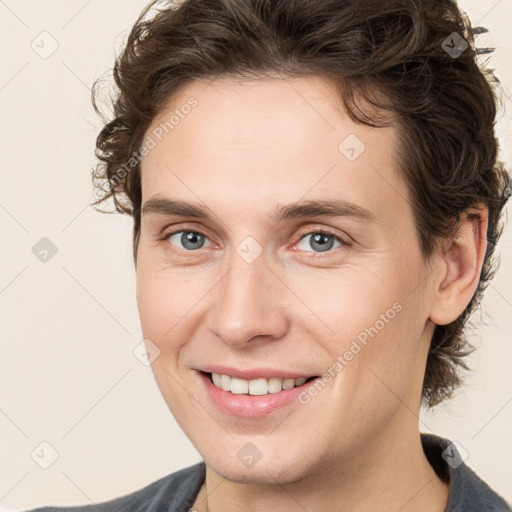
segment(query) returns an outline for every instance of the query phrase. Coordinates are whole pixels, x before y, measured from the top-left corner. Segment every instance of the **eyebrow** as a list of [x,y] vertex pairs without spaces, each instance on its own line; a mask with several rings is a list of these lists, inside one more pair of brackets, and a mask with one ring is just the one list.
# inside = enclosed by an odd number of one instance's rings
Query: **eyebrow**
[[[270,220],[275,223],[285,220],[316,216],[327,217],[350,217],[368,222],[374,222],[378,217],[371,211],[361,206],[344,199],[334,198],[335,199],[313,200],[307,200],[285,205],[278,206],[273,215],[270,215]],[[191,217],[213,221],[216,216],[209,208],[201,204],[169,199],[165,198],[153,197],[144,203],[141,211],[142,215],[155,214],[170,216]]]

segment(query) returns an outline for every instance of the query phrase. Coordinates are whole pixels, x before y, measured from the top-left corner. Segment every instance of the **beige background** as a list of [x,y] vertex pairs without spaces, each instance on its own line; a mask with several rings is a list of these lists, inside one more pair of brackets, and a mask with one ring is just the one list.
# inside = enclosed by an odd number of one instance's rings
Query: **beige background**
[[[0,0],[0,38],[3,64],[0,70],[1,146],[0,228],[2,235],[0,269],[0,510],[18,510],[44,504],[72,504],[97,502],[131,492],[167,474],[199,461],[200,457],[170,415],[150,372],[131,353],[142,339],[135,299],[134,271],[131,259],[131,219],[100,214],[87,206],[93,199],[90,177],[95,139],[102,123],[91,108],[89,90],[93,80],[108,71],[129,29],[146,3],[142,0],[109,1],[89,0],[58,1]],[[484,300],[484,321],[472,339],[481,347],[469,361],[475,371],[458,395],[432,413],[422,414],[419,428],[456,440],[469,452],[468,464],[497,491],[512,502],[512,372],[510,368],[512,361],[512,228],[509,224],[499,245],[502,265]],[[492,62],[508,96],[512,98],[512,0],[464,0],[461,4],[475,24],[480,22],[492,31],[479,42],[498,47]],[[499,134],[504,147],[502,155],[511,169],[512,116],[510,100],[504,96],[509,113],[500,119]],[[42,237],[48,237],[59,251],[46,264],[38,260],[31,249]],[[42,58],[30,45],[43,52],[58,42],[58,48],[49,58]],[[52,449],[59,457],[45,470],[37,464],[51,463]]]

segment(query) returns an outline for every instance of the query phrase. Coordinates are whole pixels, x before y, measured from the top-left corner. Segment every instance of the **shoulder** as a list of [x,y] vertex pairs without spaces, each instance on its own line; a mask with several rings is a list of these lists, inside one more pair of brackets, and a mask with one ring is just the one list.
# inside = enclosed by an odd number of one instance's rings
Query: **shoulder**
[[490,512],[511,512],[512,508],[505,500],[488,486],[471,468],[464,463],[465,458],[463,453],[460,453],[456,445],[449,440],[430,434],[421,433],[421,439],[423,448],[428,461],[441,479],[450,483],[449,499],[445,512],[479,512],[483,511]]
[[165,504],[165,510],[172,510],[178,512],[187,512],[192,505],[204,481],[205,475],[205,463],[201,462],[166,476],[130,494],[106,502],[82,506],[62,507],[48,506],[32,510],[31,512],[118,512],[129,510],[131,512],[156,512],[164,509],[160,506]]

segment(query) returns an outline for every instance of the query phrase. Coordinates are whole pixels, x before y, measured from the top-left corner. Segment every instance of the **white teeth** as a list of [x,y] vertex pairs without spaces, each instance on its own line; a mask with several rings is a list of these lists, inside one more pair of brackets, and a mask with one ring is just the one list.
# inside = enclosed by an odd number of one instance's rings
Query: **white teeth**
[[238,394],[247,394],[249,390],[249,381],[241,379],[235,378],[231,378],[231,387],[230,389],[231,393]]
[[306,378],[290,379],[272,378],[268,379],[264,378],[255,379],[250,381],[237,378],[233,378],[229,376],[212,373],[212,379],[215,386],[235,394],[263,395],[269,393],[275,393],[302,385],[306,382]]
[[267,379],[263,378],[259,379],[257,379],[249,381],[248,388],[248,393],[252,395],[263,395],[268,393],[268,386]]
[[226,375],[222,375],[221,378],[220,386],[223,390],[228,391],[230,391],[232,378]]
[[282,385],[284,390],[289,389],[290,389],[294,387],[295,386],[295,382],[294,379],[284,379]]
[[213,382],[217,387],[221,387],[221,376],[218,374],[212,373],[212,376]]
[[274,393],[282,391],[282,379],[278,378],[270,378],[268,381],[268,392],[270,393]]

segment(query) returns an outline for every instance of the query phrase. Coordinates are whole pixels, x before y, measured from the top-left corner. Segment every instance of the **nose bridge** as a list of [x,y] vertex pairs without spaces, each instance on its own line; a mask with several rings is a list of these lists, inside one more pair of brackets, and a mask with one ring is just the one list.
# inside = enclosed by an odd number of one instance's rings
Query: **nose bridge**
[[256,336],[262,336],[278,338],[284,334],[287,325],[287,321],[280,300],[279,286],[283,286],[268,266],[263,254],[253,259],[254,253],[248,258],[251,248],[243,243],[232,254],[229,261],[227,270],[218,286],[215,303],[210,309],[208,324],[210,330],[228,344],[242,346]]

